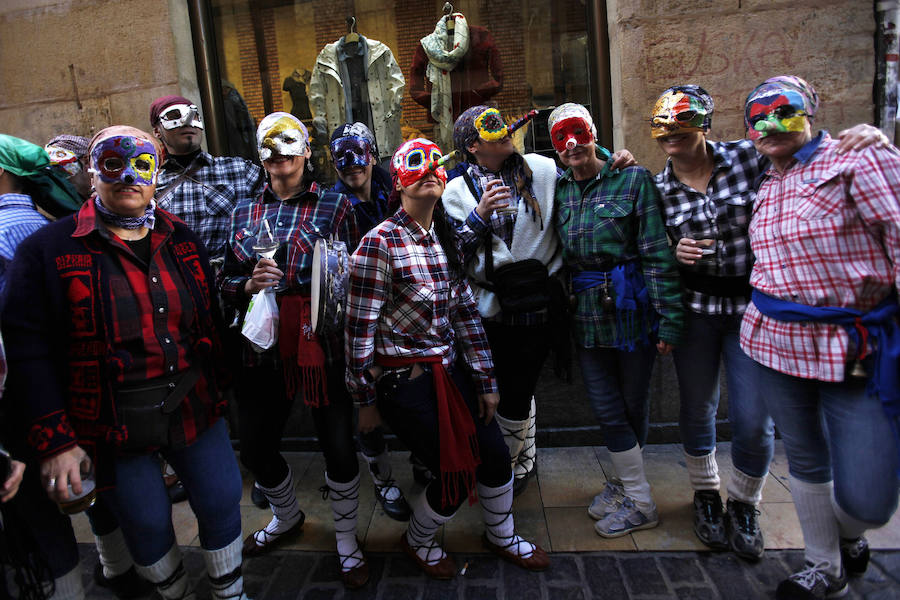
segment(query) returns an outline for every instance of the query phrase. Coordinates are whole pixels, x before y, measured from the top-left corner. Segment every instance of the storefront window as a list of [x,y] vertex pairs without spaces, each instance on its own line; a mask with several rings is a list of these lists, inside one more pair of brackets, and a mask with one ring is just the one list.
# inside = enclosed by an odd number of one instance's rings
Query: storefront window
[[[376,134],[381,158],[385,161],[402,140],[421,135],[436,140],[446,152],[452,149],[452,123],[461,111],[475,104],[495,104],[509,120],[536,108],[542,114],[516,141],[521,151],[553,154],[545,126],[550,107],[566,101],[590,103],[590,73],[588,57],[587,8],[582,2],[555,2],[551,0],[477,0],[453,2],[451,14],[464,16],[453,20],[453,34],[447,33],[442,3],[417,0],[211,0],[222,84],[228,153],[255,159],[254,125],[269,112],[281,110],[293,113],[306,123],[314,137],[314,166],[326,181],[333,172],[327,158],[327,143],[333,128],[351,118],[368,123]],[[351,28],[361,37],[354,43]]]

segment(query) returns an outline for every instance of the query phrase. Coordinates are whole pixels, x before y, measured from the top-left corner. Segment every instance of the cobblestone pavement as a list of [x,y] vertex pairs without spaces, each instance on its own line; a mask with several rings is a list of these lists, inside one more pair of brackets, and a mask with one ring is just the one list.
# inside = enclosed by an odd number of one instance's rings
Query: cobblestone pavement
[[[694,552],[604,552],[554,553],[550,570],[539,574],[530,573],[505,563],[488,554],[455,554],[457,565],[467,564],[466,573],[446,583],[426,579],[406,557],[398,553],[374,553],[368,556],[372,579],[364,589],[350,592],[338,582],[338,567],[335,555],[321,552],[279,551],[249,561],[244,568],[246,593],[255,600],[348,600],[365,599],[388,600],[495,600],[684,599],[739,599],[772,598],[778,582],[802,565],[803,557],[799,550],[767,551],[765,559],[756,564],[749,564],[728,553]],[[873,600],[900,599],[900,551],[875,551],[866,576],[851,581],[851,592],[846,598]],[[185,567],[197,580],[198,598],[208,597],[203,560],[198,548],[185,548]],[[107,591],[88,582],[96,560],[96,552],[90,545],[81,544],[87,598],[114,598]]]

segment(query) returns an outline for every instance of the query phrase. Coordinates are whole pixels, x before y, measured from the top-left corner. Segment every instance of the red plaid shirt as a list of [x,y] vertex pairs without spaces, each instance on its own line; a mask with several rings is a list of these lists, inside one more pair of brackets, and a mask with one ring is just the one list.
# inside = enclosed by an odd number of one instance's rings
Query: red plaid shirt
[[[771,167],[766,173],[758,193],[749,230],[752,249],[756,258],[750,285],[769,295],[805,305],[847,307],[867,312],[900,285],[900,153],[895,149],[870,149],[838,155],[834,151],[837,143],[825,132],[794,154],[798,161],[781,174]],[[779,372],[798,377],[832,382],[843,380],[845,364],[855,349],[849,347],[849,336],[842,326],[810,322],[783,322],[763,316],[752,302],[745,313],[741,330],[741,346],[751,358]]]
[[440,355],[444,366],[449,367],[455,363],[458,343],[465,361],[472,370],[479,393],[497,392],[491,353],[470,286],[464,278],[452,283],[446,256],[432,228],[427,232],[401,208],[365,236],[352,257],[346,325],[347,386],[356,403],[369,404],[375,402],[375,386],[364,379],[363,372],[374,364],[375,353],[393,357],[412,358]]

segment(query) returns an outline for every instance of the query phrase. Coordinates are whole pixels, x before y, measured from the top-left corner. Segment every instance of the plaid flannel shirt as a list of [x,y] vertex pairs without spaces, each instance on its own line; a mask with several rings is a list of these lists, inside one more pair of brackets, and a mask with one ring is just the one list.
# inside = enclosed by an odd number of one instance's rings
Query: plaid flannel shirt
[[236,157],[213,157],[202,150],[193,161],[201,166],[181,182],[171,194],[166,194],[167,190],[185,170],[190,170],[190,165],[184,170],[178,162],[170,158],[163,163],[158,172],[156,194],[159,206],[181,218],[197,235],[205,245],[211,260],[223,257],[228,239],[228,229],[232,212],[238,204],[258,197],[266,180],[261,168],[248,160]]
[[[661,197],[667,231],[674,245],[683,237],[717,240],[714,254],[697,261],[694,266],[678,265],[680,269],[692,270],[702,275],[713,276],[742,276],[749,275],[753,262],[748,230],[755,193],[755,185],[758,178],[769,166],[769,160],[758,153],[749,139],[729,142],[707,142],[707,148],[712,153],[714,164],[707,190],[701,193],[679,181],[673,172],[671,159],[655,178]],[[685,306],[698,313],[732,315],[744,313],[747,302],[743,297],[719,297],[684,288]]]
[[[276,242],[288,244],[285,274],[288,284],[288,290],[308,295],[310,291],[314,247],[317,239],[333,235],[347,244],[348,252],[355,248],[359,238],[357,223],[351,204],[344,194],[328,192],[313,182],[309,189],[288,200],[281,201],[267,185],[257,199],[241,201],[233,212],[231,220],[230,251],[226,252],[224,265],[219,277],[218,286],[224,302],[244,313],[250,298],[244,292],[244,287],[258,261],[258,257],[253,248],[263,220],[267,219]],[[278,363],[278,353],[273,350],[262,354],[247,350],[243,356],[249,367]],[[333,358],[332,341],[327,341],[325,349],[330,362]]]
[[0,293],[4,289],[7,268],[14,255],[18,244],[32,233],[51,221],[38,212],[29,195],[15,193],[0,195]]
[[394,357],[411,358],[441,355],[445,367],[453,366],[459,350],[472,372],[479,394],[497,392],[490,349],[470,287],[464,278],[457,281],[451,279],[446,256],[432,228],[426,232],[401,208],[365,236],[352,258],[346,320],[347,387],[356,403],[367,405],[375,402],[375,385],[364,378],[364,371],[373,366],[376,353]]
[[[771,296],[810,306],[832,306],[850,308],[866,313],[900,286],[900,153],[895,149],[870,149],[838,155],[834,151],[837,143],[824,131],[794,155],[797,161],[780,174],[773,167],[766,171],[757,195],[749,232],[756,261],[751,274],[751,286]],[[848,334],[842,326],[811,322],[783,322],[763,316],[751,301],[742,322],[740,343],[745,352],[758,362],[780,372],[797,377],[834,382],[843,380],[846,361],[851,358]]]
[[[597,176],[582,191],[569,168],[558,182],[556,193],[556,225],[563,247],[563,258],[570,271],[607,271],[620,264],[638,260],[653,308],[659,315],[658,339],[674,344],[679,341],[683,325],[683,311],[679,278],[674,259],[669,249],[662,218],[659,209],[659,193],[649,172],[641,166],[612,171],[608,160]],[[614,347],[616,339],[635,340],[650,332],[638,329],[644,321],[639,315],[622,325],[630,330],[618,332],[616,314],[604,313],[601,304],[602,287],[595,287],[578,294],[574,320],[576,342],[583,347]]]

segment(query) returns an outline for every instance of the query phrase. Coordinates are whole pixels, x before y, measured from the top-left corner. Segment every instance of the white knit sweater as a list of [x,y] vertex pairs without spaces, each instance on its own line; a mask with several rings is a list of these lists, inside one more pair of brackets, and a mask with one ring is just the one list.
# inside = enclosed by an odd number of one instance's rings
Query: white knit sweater
[[[519,202],[519,211],[513,231],[511,248],[507,246],[498,236],[492,234],[494,270],[508,263],[534,258],[547,265],[550,275],[555,274],[562,265],[562,257],[559,251],[559,241],[552,221],[554,216],[554,199],[556,179],[556,166],[554,160],[535,154],[528,154],[523,157],[533,173],[533,190],[540,206],[543,219],[543,230],[540,219],[532,219],[532,212],[525,213],[525,202]],[[467,267],[467,274],[475,296],[481,316],[487,318],[495,316],[501,309],[495,294],[481,287],[479,283],[487,280],[485,272],[485,250],[483,245]],[[469,190],[463,177],[457,177],[449,182],[442,197],[442,202],[449,216],[464,222],[479,202]]]

